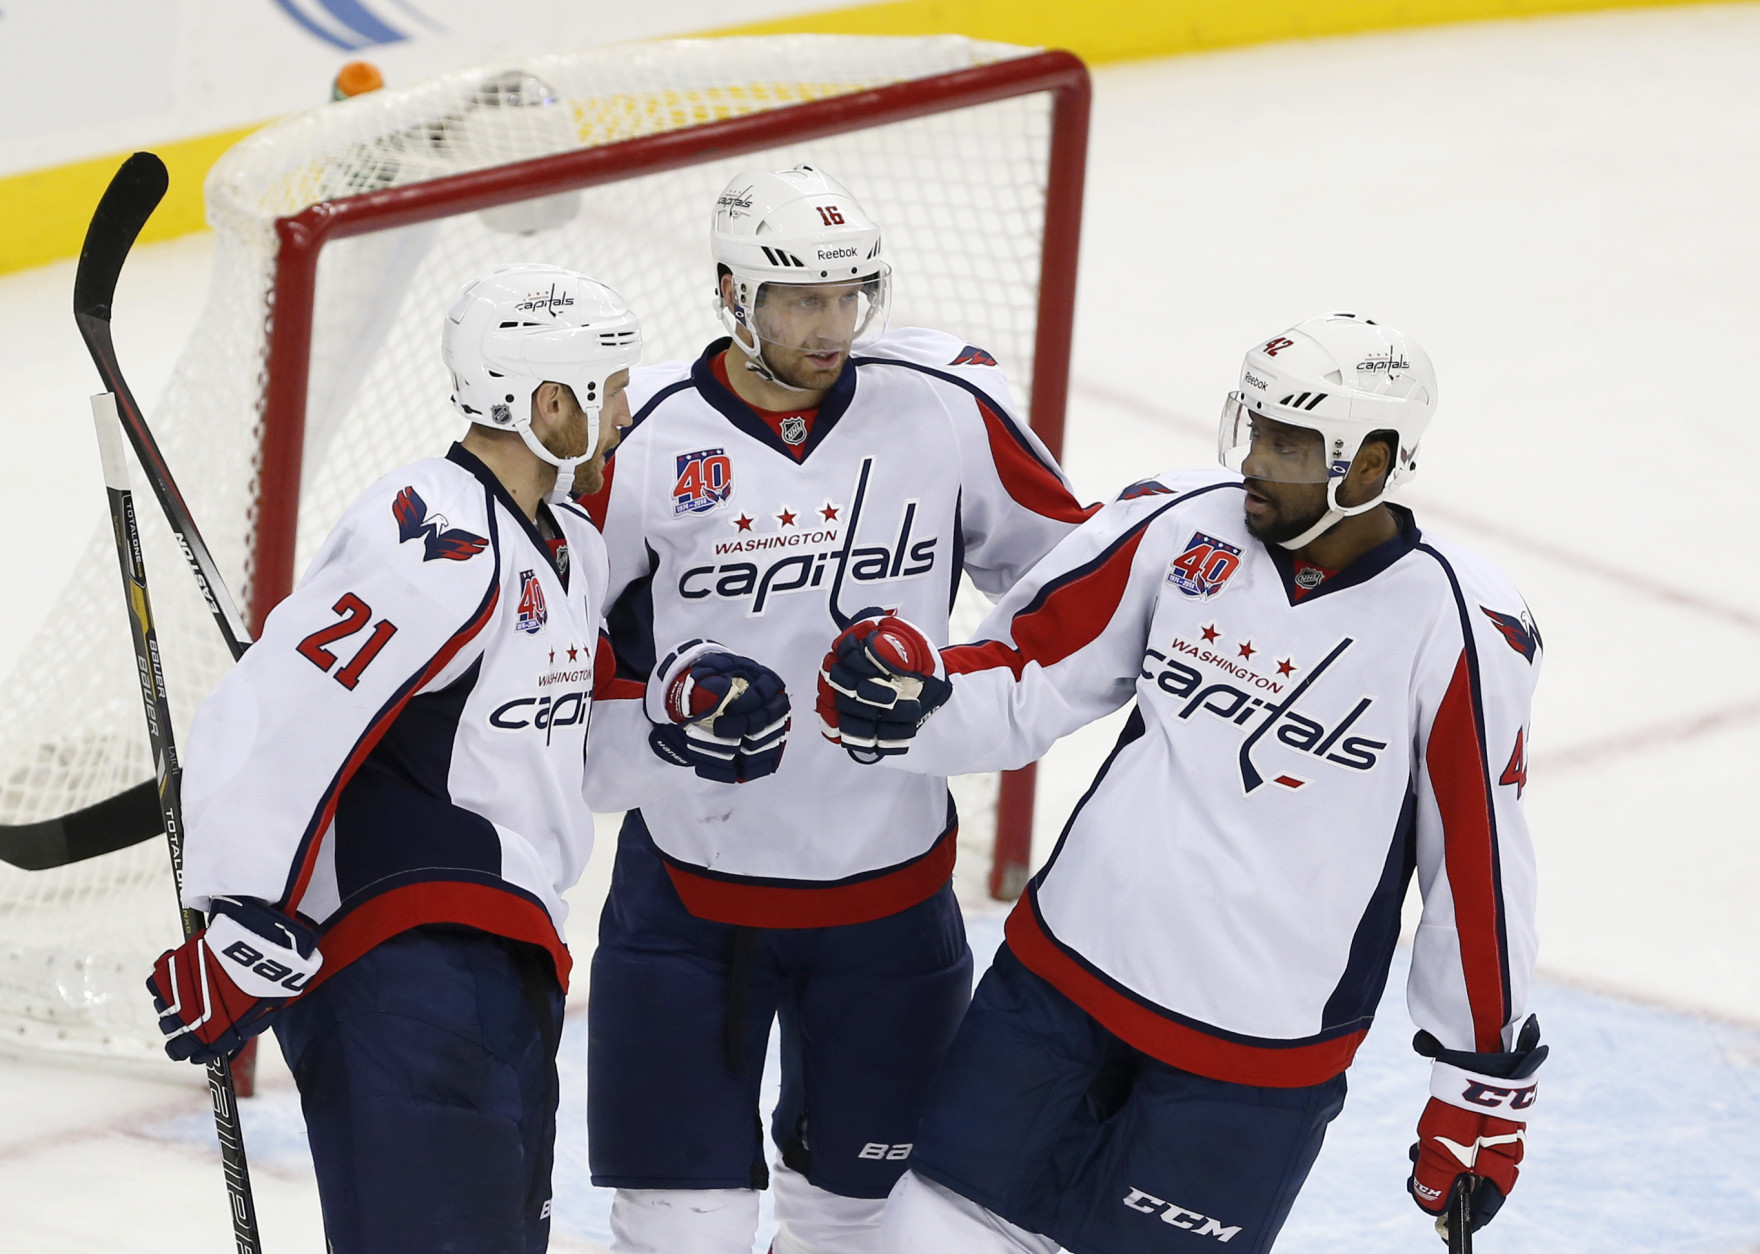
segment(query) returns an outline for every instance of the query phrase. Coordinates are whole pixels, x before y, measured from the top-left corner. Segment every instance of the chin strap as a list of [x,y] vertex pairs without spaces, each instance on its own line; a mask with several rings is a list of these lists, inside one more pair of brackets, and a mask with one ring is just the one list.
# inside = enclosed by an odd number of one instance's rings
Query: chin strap
[[1337,500],[1337,491],[1343,477],[1330,479],[1327,491],[1328,509],[1313,525],[1294,538],[1278,542],[1280,546],[1291,551],[1298,551],[1314,541],[1345,518],[1364,513],[1382,503],[1386,495],[1385,490],[1367,502],[1356,506],[1341,506]]

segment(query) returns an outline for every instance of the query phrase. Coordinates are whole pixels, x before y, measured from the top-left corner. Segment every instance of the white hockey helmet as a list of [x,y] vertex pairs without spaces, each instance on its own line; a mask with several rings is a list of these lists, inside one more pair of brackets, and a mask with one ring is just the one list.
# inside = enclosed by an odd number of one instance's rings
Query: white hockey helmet
[[723,300],[717,278],[716,308],[734,341],[768,377],[761,354],[766,334],[758,310],[766,284],[809,285],[860,282],[856,315],[845,349],[864,336],[881,334],[886,326],[890,300],[890,267],[882,255],[880,229],[846,188],[832,177],[806,163],[782,172],[747,171],[732,179],[715,202],[710,239],[717,263],[733,274],[733,303]]
[[[637,318],[615,291],[583,274],[544,264],[512,264],[495,267],[465,285],[442,322],[441,354],[453,381],[452,402],[469,421],[492,429],[517,431],[533,454],[566,473],[592,457],[598,446],[607,379],[639,361],[642,336]],[[589,452],[580,458],[561,458],[547,450],[531,431],[532,396],[544,381],[567,385],[589,421]]]
[[[1245,356],[1238,388],[1225,401],[1219,429],[1219,454],[1224,465],[1239,473],[1252,447],[1252,419],[1257,415],[1319,432],[1322,446],[1312,457],[1287,457],[1254,466],[1255,477],[1288,482],[1327,483],[1328,510],[1314,526],[1282,544],[1291,550],[1303,547],[1345,517],[1367,511],[1383,501],[1386,491],[1414,477],[1418,445],[1436,407],[1437,387],[1433,366],[1421,346],[1398,331],[1355,313],[1341,312],[1312,317],[1252,348]],[[1338,504],[1337,491],[1367,436],[1378,431],[1392,431],[1397,437],[1393,466],[1379,495],[1352,507]]]

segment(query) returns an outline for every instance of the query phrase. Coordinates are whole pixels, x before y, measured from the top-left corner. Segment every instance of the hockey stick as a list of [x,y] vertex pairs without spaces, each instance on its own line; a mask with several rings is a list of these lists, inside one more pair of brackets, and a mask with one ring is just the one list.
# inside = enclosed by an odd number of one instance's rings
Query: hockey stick
[[227,589],[215,561],[199,531],[121,371],[112,340],[111,313],[118,277],[135,240],[168,189],[168,174],[162,161],[153,153],[137,152],[128,158],[113,177],[92,217],[79,259],[74,286],[74,314],[84,341],[108,392],[114,394],[124,428],[234,661],[249,647],[252,638]]
[[[114,395],[101,392],[92,401],[112,523],[157,782],[161,821],[166,835],[180,904],[183,878],[183,830],[177,758],[136,517]],[[235,1245],[240,1254],[261,1254],[231,1065],[223,1056],[208,1064],[208,1082],[231,1207]],[[186,941],[203,928],[204,921],[198,912],[180,907],[181,928]]]
[[1471,1202],[1477,1185],[1478,1177],[1464,1174],[1458,1177],[1447,1208],[1437,1225],[1446,1242],[1448,1254],[1472,1254]]
[[[106,388],[116,396],[123,425],[225,643],[236,661],[252,640],[121,371],[113,343],[110,319],[116,284],[133,243],[168,188],[168,175],[159,157],[142,151],[124,161],[95,210],[80,256],[74,288],[74,312],[79,329]],[[0,860],[27,870],[50,869],[133,845],[159,835],[157,789],[150,779],[74,813],[29,824],[0,826]]]

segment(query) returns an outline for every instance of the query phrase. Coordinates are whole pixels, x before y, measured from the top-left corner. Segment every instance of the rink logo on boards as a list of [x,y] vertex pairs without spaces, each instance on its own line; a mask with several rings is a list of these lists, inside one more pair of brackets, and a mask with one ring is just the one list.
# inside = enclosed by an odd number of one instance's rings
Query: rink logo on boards
[[[1277,743],[1350,770],[1367,771],[1375,767],[1388,742],[1348,734],[1373,706],[1373,697],[1363,696],[1341,720],[1330,726],[1294,709],[1319,677],[1355,642],[1347,636],[1286,695],[1286,684],[1265,676],[1200,645],[1176,638],[1167,653],[1148,649],[1139,676],[1182,704],[1173,717],[1186,722],[1203,713],[1247,731],[1238,755],[1243,788],[1249,795],[1266,782],[1251,756],[1261,738],[1274,729]],[[1234,682],[1208,681],[1204,672],[1174,654],[1227,673]],[[1305,782],[1281,775],[1275,781],[1293,789]],[[1254,696],[1247,688],[1257,688],[1267,696]],[[1151,668],[1150,660],[1160,664],[1158,671]]]
[[1201,532],[1194,532],[1184,552],[1170,562],[1167,580],[1185,595],[1202,601],[1219,594],[1241,565],[1242,548]]
[[424,501],[412,486],[407,486],[399,491],[392,504],[392,514],[398,526],[400,545],[419,538],[423,540],[423,562],[439,559],[459,561],[467,560],[488,548],[489,541],[485,538],[461,529],[451,529],[444,515],[430,514]]
[[516,623],[516,629],[525,634],[535,634],[547,624],[547,608],[541,581],[533,570],[520,571],[521,586]]
[[713,448],[676,455],[676,479],[672,491],[675,516],[690,513],[702,513],[727,503],[733,491],[733,468],[724,448]]
[[1197,1235],[1213,1237],[1221,1243],[1227,1243],[1242,1230],[1242,1225],[1226,1226],[1216,1219],[1164,1200],[1137,1188],[1131,1188],[1122,1200],[1125,1206],[1144,1215],[1155,1216],[1168,1225],[1193,1232]]

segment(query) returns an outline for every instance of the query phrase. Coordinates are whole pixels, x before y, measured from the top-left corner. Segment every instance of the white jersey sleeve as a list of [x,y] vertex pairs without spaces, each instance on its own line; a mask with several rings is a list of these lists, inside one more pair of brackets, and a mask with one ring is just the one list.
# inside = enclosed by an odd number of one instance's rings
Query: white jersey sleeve
[[[1005,594],[979,628],[973,642],[947,648],[941,653],[954,694],[919,730],[908,753],[883,759],[886,765],[909,771],[950,774],[1017,768],[1038,759],[1060,737],[1125,705],[1132,697],[1145,651],[1163,553],[1141,548],[1149,524],[1180,497],[1157,481],[1144,481],[1153,487],[1130,490],[1068,535]],[[1194,487],[1217,481],[1218,475],[1190,477]]]
[[1408,1005],[1414,1021],[1451,1049],[1494,1053],[1512,1048],[1527,1006],[1528,980],[1536,957],[1534,855],[1523,808],[1532,698],[1541,662],[1541,638],[1518,592],[1499,571],[1475,555],[1433,543],[1424,547],[1446,572],[1454,594],[1450,621],[1434,633],[1417,698],[1421,760],[1415,768],[1417,873],[1424,903],[1408,985]]
[[[321,549],[299,586],[269,615],[261,637],[197,712],[186,749],[185,905],[204,910],[214,894],[247,895],[296,909],[312,872],[312,849],[333,818],[343,782],[412,697],[447,686],[474,662],[499,591],[496,521],[477,482],[465,476],[430,476],[414,481],[403,475],[382,480],[348,511]],[[413,540],[400,542],[394,516]]]
[[964,392],[972,404],[950,409],[961,460],[960,521],[964,571],[992,601],[1014,585],[1038,560],[1093,511],[1078,504],[1059,465],[1027,422],[1017,415],[1005,374],[991,354],[938,331],[909,327],[891,333],[875,346],[876,353],[903,362]]

